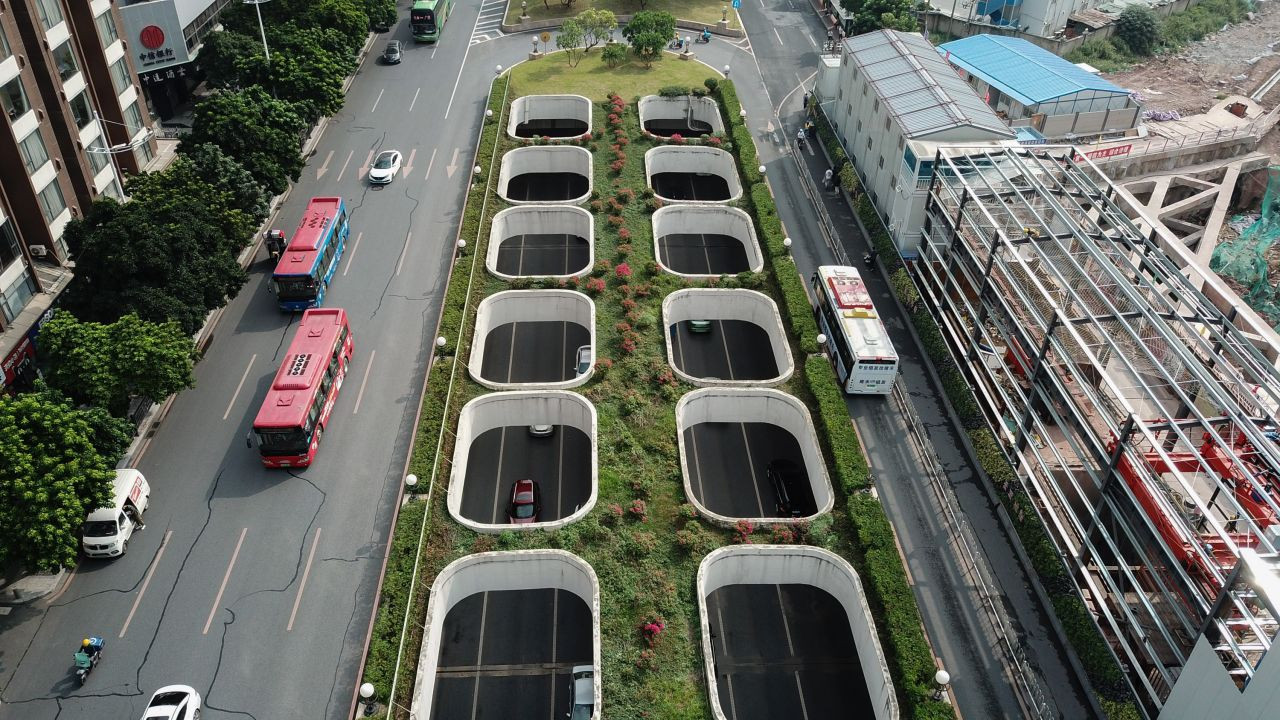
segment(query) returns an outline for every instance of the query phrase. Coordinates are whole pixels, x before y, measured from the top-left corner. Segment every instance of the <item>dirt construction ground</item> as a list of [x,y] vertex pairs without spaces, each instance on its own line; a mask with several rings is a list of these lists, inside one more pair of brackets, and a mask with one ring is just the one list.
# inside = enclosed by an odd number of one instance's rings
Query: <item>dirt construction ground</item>
[[[1259,10],[1253,21],[1244,21],[1192,44],[1173,56],[1162,56],[1105,77],[1121,87],[1140,93],[1144,99],[1144,110],[1176,110],[1184,116],[1207,111],[1220,95],[1233,94],[1250,95],[1280,67],[1280,0],[1269,0],[1258,3]],[[1280,87],[1271,90],[1260,102],[1269,109],[1280,102]]]

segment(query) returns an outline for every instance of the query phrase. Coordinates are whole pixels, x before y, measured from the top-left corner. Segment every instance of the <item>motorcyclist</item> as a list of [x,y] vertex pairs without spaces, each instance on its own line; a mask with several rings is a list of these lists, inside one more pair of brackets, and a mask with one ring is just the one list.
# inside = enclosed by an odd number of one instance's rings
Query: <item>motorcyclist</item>
[[79,651],[76,652],[74,656],[76,667],[84,669],[90,668],[102,651],[103,643],[102,637],[91,636],[83,639]]
[[708,43],[711,38],[711,34],[708,28],[704,26],[701,36],[702,43]]

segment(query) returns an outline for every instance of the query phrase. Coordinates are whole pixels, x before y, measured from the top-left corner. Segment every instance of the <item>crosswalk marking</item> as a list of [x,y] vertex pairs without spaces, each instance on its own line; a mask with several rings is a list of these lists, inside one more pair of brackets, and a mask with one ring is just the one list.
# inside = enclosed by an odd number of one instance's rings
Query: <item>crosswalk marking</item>
[[500,28],[508,6],[506,0],[486,0],[481,6],[478,19],[470,41],[471,46],[505,36]]

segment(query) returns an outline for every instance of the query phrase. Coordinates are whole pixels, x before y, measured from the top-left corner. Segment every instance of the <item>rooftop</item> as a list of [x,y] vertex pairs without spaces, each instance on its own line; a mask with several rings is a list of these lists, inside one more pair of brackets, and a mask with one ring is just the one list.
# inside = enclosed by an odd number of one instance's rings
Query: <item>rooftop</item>
[[982,34],[955,40],[939,46],[938,50],[943,51],[947,61],[977,76],[1024,105],[1031,106],[1078,92],[1087,91],[1127,95],[1127,91],[1026,40],[1005,36]]
[[917,34],[885,29],[845,39],[845,49],[852,62],[862,71],[907,138],[916,139],[952,129],[968,127],[984,131],[973,140],[995,137],[1012,138],[1015,134],[974,91],[971,87],[961,80],[932,45]]

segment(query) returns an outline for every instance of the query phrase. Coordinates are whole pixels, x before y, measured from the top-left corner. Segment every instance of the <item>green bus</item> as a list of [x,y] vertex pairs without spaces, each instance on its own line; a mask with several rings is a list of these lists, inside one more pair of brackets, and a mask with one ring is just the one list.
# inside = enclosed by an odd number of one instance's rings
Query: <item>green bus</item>
[[415,0],[412,6],[410,16],[412,37],[417,41],[436,42],[453,6],[453,0]]

